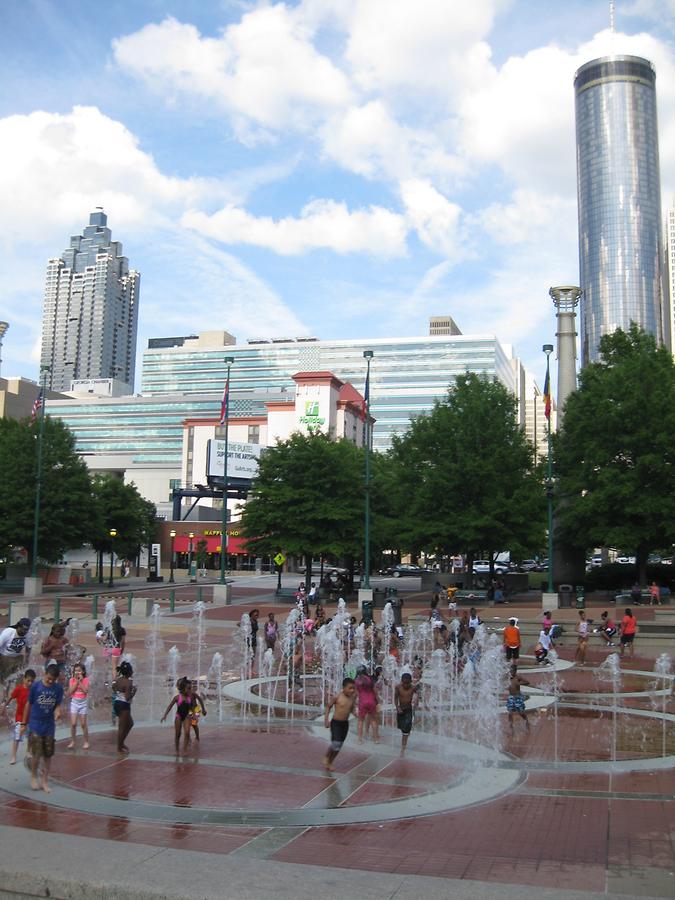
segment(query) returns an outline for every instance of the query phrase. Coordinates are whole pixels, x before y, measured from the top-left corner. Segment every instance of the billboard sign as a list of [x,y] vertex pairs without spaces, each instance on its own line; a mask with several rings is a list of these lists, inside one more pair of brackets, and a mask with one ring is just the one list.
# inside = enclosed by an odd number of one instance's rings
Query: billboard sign
[[[256,478],[261,449],[260,444],[254,444],[228,441],[228,463],[227,470],[228,478],[252,479]],[[224,474],[224,460],[225,444],[223,440],[214,439],[208,441],[207,452],[207,472],[209,477],[222,478]]]

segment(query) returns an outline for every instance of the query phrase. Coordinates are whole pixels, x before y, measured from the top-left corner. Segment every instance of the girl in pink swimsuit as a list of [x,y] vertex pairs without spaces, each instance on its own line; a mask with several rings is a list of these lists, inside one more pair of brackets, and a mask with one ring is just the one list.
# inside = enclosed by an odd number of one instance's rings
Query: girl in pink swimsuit
[[358,696],[358,743],[364,743],[364,727],[366,732],[371,728],[373,741],[379,744],[378,707],[379,701],[373,680],[367,673],[365,667],[360,667],[355,680],[355,684]]

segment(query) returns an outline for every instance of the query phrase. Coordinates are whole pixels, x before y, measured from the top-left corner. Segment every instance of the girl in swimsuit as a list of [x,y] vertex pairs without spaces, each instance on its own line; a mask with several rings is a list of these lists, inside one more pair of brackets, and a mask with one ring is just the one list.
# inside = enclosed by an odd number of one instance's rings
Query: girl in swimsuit
[[123,661],[117,668],[117,674],[112,684],[113,694],[113,710],[118,719],[117,749],[120,754],[130,752],[125,743],[126,738],[134,725],[131,713],[131,704],[137,690],[133,683],[133,668],[129,662]]
[[191,718],[190,713],[195,701],[190,687],[190,683],[187,677],[182,677],[176,684],[178,693],[173,697],[160,721],[165,721],[171,709],[175,706],[176,710],[174,721],[175,733],[175,753],[179,754],[180,737],[183,733],[183,754],[187,751],[190,735]]
[[378,708],[378,698],[373,680],[367,673],[365,667],[359,667],[355,684],[358,696],[358,742],[363,744],[365,727],[366,732],[371,729],[374,743],[379,743]]

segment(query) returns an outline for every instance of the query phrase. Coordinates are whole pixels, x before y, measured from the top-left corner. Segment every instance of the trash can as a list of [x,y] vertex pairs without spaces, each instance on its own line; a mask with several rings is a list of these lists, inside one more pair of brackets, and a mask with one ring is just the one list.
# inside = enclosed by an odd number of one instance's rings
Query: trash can
[[583,585],[576,585],[576,609],[585,609],[585,589]]
[[389,600],[397,596],[399,590],[395,587],[385,587],[385,597]]
[[370,626],[373,622],[373,617],[374,601],[363,601],[361,606],[362,620],[365,626]]
[[560,584],[558,590],[559,604],[559,608],[572,607],[574,595],[574,589],[572,585],[566,584]]
[[395,626],[402,626],[402,608],[403,602],[402,598],[399,598],[396,596],[390,598],[389,602],[391,603]]

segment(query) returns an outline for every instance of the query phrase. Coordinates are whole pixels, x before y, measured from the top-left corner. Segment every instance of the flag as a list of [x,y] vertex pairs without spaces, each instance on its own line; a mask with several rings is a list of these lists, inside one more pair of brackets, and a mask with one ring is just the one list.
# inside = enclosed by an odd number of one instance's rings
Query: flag
[[37,418],[43,405],[43,388],[41,388],[34,402],[31,413],[30,422],[33,423]]
[[550,420],[551,410],[551,401],[550,382],[550,378],[549,371],[547,370],[544,387],[543,395],[545,411],[545,417]]
[[229,397],[229,374],[228,374],[223,393],[221,404],[220,425],[224,425],[228,417]]

